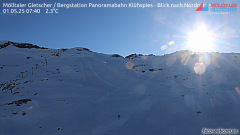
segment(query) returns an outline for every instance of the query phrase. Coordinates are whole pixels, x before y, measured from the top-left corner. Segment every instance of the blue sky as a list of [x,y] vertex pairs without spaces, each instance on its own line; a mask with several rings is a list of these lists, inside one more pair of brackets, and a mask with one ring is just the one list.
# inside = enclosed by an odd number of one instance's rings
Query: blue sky
[[[239,42],[240,28],[240,12],[239,7],[237,12],[224,15],[222,14],[209,14],[205,12],[195,12],[196,8],[147,8],[143,9],[139,8],[86,8],[79,8],[77,9],[60,9],[58,14],[47,14],[43,13],[39,14],[26,14],[10,15],[0,14],[0,40],[9,40],[19,42],[27,42],[50,48],[62,48],[85,47],[97,52],[109,54],[117,53],[125,56],[132,53],[151,54],[159,55],[169,53],[180,50],[187,49],[185,36],[187,36],[188,32],[196,28],[198,22],[203,22],[218,35],[222,37],[217,39],[214,51],[225,52],[240,52]],[[88,2],[97,3],[127,3],[132,2],[147,3],[145,2],[152,3],[183,3],[187,2],[192,3],[199,3],[216,2],[220,3],[225,1],[218,0],[212,1],[202,0],[204,1],[180,0],[176,1],[156,0],[149,1],[139,0],[127,0],[123,1],[119,0],[97,0],[93,1],[67,0],[55,0],[49,2],[49,0],[32,0],[27,2],[49,3],[59,2],[64,3],[90,3]],[[164,50],[161,50],[161,46],[166,45],[171,41],[174,41],[174,45],[170,46]],[[1,3],[1,13],[2,11],[2,2],[15,2],[19,3],[21,1],[15,0],[3,0]],[[240,2],[234,1],[228,1],[232,3],[237,3],[240,7]],[[22,3],[28,3],[23,0]]]

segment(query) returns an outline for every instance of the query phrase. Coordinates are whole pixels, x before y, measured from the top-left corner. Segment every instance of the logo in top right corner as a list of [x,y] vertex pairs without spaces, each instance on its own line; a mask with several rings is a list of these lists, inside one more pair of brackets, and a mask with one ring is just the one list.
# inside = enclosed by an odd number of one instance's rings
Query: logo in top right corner
[[201,3],[201,5],[195,10],[198,11],[208,11],[209,14],[226,14],[234,12],[237,12],[237,4],[235,3],[216,3],[212,4],[206,3],[208,4]]

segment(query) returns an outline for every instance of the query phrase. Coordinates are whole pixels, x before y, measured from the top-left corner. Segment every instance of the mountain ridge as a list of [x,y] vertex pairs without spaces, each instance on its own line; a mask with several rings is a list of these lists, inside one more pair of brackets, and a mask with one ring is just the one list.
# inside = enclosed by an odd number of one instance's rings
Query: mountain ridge
[[[43,47],[29,43],[18,42],[14,42],[7,40],[1,40],[0,43],[0,49],[4,48],[10,45],[13,45],[19,48],[27,48],[32,49],[30,48],[45,49],[59,50],[63,50],[65,51],[71,49],[79,49],[88,51],[93,52],[89,49],[84,47],[76,47],[65,49],[67,48],[62,48],[56,49]],[[181,53],[185,53],[187,52],[193,54],[209,53],[212,54],[210,53],[226,54],[240,54],[240,53],[234,52],[229,53],[221,52],[197,52],[189,50],[178,50],[180,51],[176,51],[169,54],[172,55],[170,54]],[[140,54],[142,53],[138,54],[134,53],[132,54],[130,54],[124,57],[118,54],[104,54],[107,55],[112,55],[114,57],[118,57],[129,58],[133,56],[161,56],[170,55],[168,54],[159,55],[147,54]],[[103,54],[102,52],[101,54]]]

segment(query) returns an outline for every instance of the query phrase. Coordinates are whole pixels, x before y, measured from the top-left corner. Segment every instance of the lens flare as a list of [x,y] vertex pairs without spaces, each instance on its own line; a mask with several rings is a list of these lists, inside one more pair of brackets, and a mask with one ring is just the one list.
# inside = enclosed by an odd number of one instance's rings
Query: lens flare
[[148,57],[148,55],[143,55],[141,56],[142,60],[146,60]]
[[196,74],[202,74],[206,71],[206,67],[204,63],[196,63],[194,67],[194,70]]
[[192,52],[186,52],[180,56],[182,64],[185,65],[187,65],[190,59]]
[[167,44],[170,46],[174,44],[176,42],[172,41],[171,41]]
[[163,45],[162,47],[161,45],[161,50],[163,50],[167,49],[168,46],[167,45]]
[[126,64],[126,68],[129,69],[133,69],[134,65],[132,62],[127,62]]
[[235,89],[238,94],[240,95],[240,88],[238,87],[235,88]]

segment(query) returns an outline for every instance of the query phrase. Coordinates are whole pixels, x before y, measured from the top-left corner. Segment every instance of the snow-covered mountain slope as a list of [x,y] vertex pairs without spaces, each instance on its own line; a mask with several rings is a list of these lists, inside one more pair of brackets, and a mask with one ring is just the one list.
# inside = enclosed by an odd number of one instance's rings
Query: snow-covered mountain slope
[[6,41],[2,41],[0,48],[0,135],[31,134],[38,135],[68,134],[75,135],[163,135],[194,135],[201,134],[202,128],[223,128],[240,129],[240,59],[240,54],[208,53],[195,53],[188,51],[181,51],[162,56],[144,55],[131,55],[126,58],[121,57],[117,55],[108,55],[92,52],[85,48],[61,49],[49,49],[28,44]]

